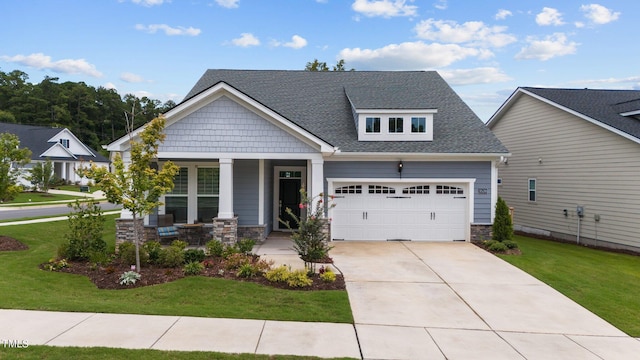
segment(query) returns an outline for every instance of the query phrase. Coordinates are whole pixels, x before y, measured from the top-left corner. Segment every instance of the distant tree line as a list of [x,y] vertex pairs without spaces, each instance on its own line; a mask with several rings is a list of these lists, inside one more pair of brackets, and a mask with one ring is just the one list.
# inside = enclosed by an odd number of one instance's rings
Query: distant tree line
[[0,122],[51,127],[69,128],[82,142],[100,152],[102,144],[107,144],[125,135],[127,127],[126,119],[134,119],[133,129],[143,125],[176,105],[172,100],[162,103],[158,100],[128,94],[121,96],[116,90],[103,87],[96,88],[81,82],[67,82],[59,83],[59,78],[46,76],[40,83],[35,84],[28,82],[28,73],[17,70],[6,73],[0,70]]

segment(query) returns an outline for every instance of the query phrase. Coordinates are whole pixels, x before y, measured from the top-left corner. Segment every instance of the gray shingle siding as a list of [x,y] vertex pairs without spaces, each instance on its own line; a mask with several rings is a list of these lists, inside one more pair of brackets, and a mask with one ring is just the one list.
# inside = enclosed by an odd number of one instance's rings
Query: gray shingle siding
[[317,150],[297,139],[285,131],[226,97],[222,97],[165,128],[167,139],[160,147],[160,151],[173,152],[189,152],[193,153],[204,152],[261,153],[313,153]]
[[234,160],[234,166],[233,203],[234,211],[238,216],[238,225],[253,225],[258,224],[259,182],[259,165],[258,160]]
[[[475,178],[474,190],[474,217],[473,222],[479,224],[486,224],[491,222],[491,162],[403,162],[402,179],[421,178]],[[398,162],[371,161],[373,162],[324,162],[324,178],[373,178],[400,179],[398,171]],[[486,189],[486,193],[479,194],[477,189]],[[325,192],[328,190],[325,182]]]
[[[413,71],[403,72],[381,71],[326,72],[245,70],[207,70],[186,97],[185,101],[219,83],[224,82],[282,116],[344,152],[398,152],[421,153],[507,153],[507,150],[485,125],[435,71]],[[354,106],[365,108],[412,109],[437,109],[434,119],[434,140],[409,142],[399,141],[375,141],[359,142],[354,123],[352,108],[347,93],[354,98]]]

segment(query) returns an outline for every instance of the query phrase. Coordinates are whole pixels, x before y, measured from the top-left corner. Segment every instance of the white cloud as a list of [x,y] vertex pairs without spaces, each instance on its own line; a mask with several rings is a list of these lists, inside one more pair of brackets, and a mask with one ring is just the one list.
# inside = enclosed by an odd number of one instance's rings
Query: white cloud
[[435,5],[434,3],[434,7],[440,10],[446,10],[448,7],[448,0],[438,0],[438,1]]
[[132,0],[133,3],[140,5],[146,6],[148,7],[157,5],[161,5],[166,2],[170,2],[171,1],[159,0]]
[[496,68],[492,67],[479,67],[481,68],[446,70],[438,70],[442,77],[451,85],[461,85],[482,84],[504,82],[512,80],[511,78]]
[[375,49],[347,48],[340,51],[339,58],[352,65],[356,68],[364,68],[380,70],[408,70],[429,69],[447,66],[457,61],[470,57],[487,58],[494,55],[490,51],[466,47],[455,44],[442,44],[436,43],[426,44],[420,40],[416,42],[407,42],[399,44],[391,44],[381,48]]
[[511,11],[503,9],[499,9],[495,16],[495,19],[498,20],[503,20],[507,18],[508,16],[512,16],[513,15]]
[[568,42],[566,35],[562,33],[556,33],[546,37],[544,40],[539,40],[534,37],[527,37],[528,47],[522,48],[520,52],[514,57],[517,59],[537,59],[543,61],[545,61],[555,57],[567,55],[576,53],[578,43],[574,42]]
[[587,5],[582,5],[580,9],[584,12],[586,17],[594,24],[606,24],[610,22],[614,21],[618,19],[621,13],[619,12],[613,12],[609,9],[601,5],[597,4],[591,4]]
[[179,26],[180,27],[172,27],[168,25],[164,24],[152,24],[148,25],[136,24],[135,29],[140,31],[144,31],[151,34],[154,34],[159,31],[163,31],[166,35],[171,36],[177,36],[181,35],[188,36],[198,36],[201,32],[201,30],[196,28],[190,27],[187,28]]
[[353,10],[368,17],[375,17],[380,16],[385,18],[399,16],[411,16],[416,15],[417,10],[417,6],[406,4],[407,0],[355,0],[352,6]]
[[77,74],[83,74],[95,77],[101,77],[104,75],[96,69],[95,65],[89,63],[84,59],[64,59],[56,61],[52,61],[50,56],[45,55],[42,53],[35,53],[30,55],[0,56],[3,61],[18,63],[27,66],[39,69],[44,69],[53,71],[58,73]]
[[564,23],[562,19],[562,14],[556,9],[547,7],[543,7],[542,12],[536,15],[536,22],[538,25],[545,26],[553,25],[556,26],[563,25]]
[[112,89],[117,91],[117,89],[116,85],[111,82],[108,82],[104,84],[103,87],[107,89]]
[[272,46],[282,46],[291,48],[295,49],[299,49],[304,47],[307,46],[307,40],[302,37],[298,35],[293,35],[291,41],[289,42],[283,43],[276,41],[272,41]]
[[428,19],[420,22],[416,25],[415,30],[419,38],[428,40],[445,42],[460,43],[464,43],[478,45],[486,45],[492,47],[502,47],[507,45],[516,41],[516,37],[512,35],[504,33],[507,29],[505,26],[488,26],[480,21],[472,21],[459,24],[453,21]]
[[138,83],[143,82],[145,81],[143,77],[139,75],[127,72],[120,74],[120,79],[126,82],[131,83]]
[[238,2],[239,4],[239,0],[215,0],[215,1],[219,6],[227,8],[237,8],[239,7]]
[[573,85],[579,84],[579,87],[595,86],[599,86],[604,85],[604,87],[609,88],[615,87],[618,88],[637,88],[640,84],[640,76],[630,76],[632,77],[618,78],[590,79],[586,80],[580,80],[569,82]]
[[234,45],[242,47],[256,46],[260,45],[260,43],[259,39],[252,34],[250,33],[242,33],[240,38],[236,38],[231,41]]

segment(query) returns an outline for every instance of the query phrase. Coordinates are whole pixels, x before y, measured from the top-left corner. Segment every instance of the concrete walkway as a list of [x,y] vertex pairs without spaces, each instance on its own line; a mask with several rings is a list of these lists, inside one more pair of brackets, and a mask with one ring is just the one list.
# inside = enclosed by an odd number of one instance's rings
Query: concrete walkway
[[[640,343],[546,285],[496,257],[468,243],[358,242],[336,242],[331,254],[337,268],[344,273],[356,325],[342,324],[138,315],[0,310],[0,324],[12,324],[0,327],[0,339],[55,346],[93,346],[281,355],[386,359],[638,359]],[[256,247],[253,251],[280,264],[302,265],[286,239],[281,237]]]

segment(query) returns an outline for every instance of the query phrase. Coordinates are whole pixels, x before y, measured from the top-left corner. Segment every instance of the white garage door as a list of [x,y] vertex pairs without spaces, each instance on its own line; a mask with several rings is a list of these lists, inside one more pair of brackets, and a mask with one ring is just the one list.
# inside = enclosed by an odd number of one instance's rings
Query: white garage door
[[337,183],[333,190],[335,206],[332,210],[332,238],[346,240],[404,240],[443,241],[464,240],[468,224],[467,215],[467,196],[465,187],[461,185],[445,184],[386,184],[364,183],[355,184]]

